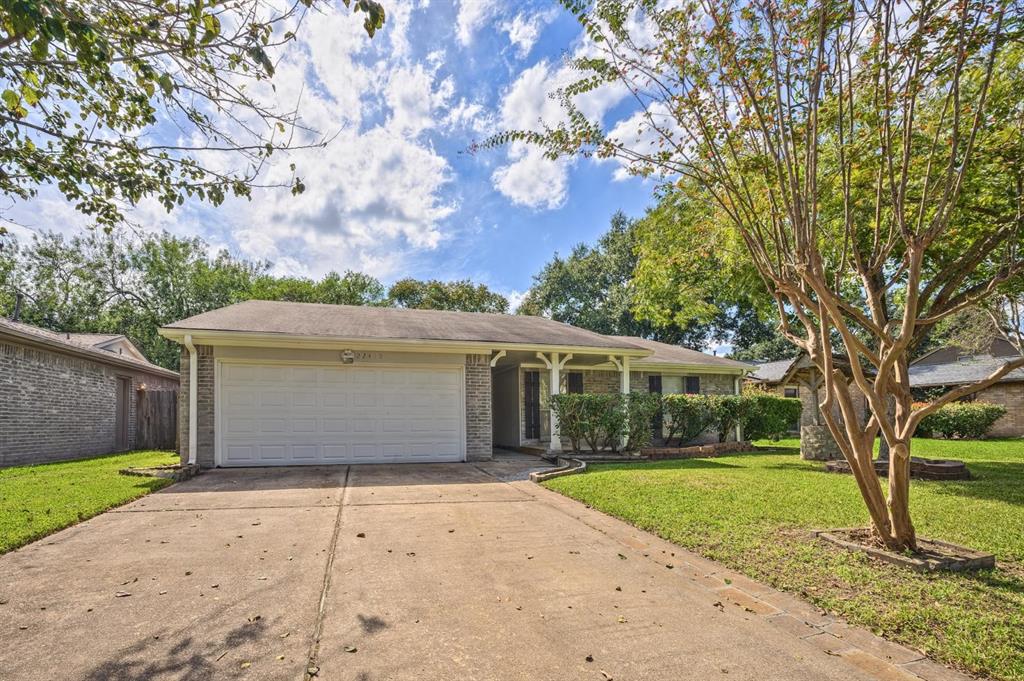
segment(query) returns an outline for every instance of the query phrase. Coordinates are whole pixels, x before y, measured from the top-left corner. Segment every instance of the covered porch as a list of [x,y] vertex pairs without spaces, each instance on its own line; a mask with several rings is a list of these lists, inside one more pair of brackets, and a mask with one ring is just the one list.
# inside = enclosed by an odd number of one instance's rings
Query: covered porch
[[562,447],[556,413],[551,407],[551,396],[562,393],[587,392],[627,394],[633,390],[647,391],[646,376],[632,369],[633,362],[649,353],[641,349],[617,352],[565,349],[544,351],[502,350],[492,354],[492,416],[495,446],[515,449],[521,447],[542,448],[553,454],[561,453]]

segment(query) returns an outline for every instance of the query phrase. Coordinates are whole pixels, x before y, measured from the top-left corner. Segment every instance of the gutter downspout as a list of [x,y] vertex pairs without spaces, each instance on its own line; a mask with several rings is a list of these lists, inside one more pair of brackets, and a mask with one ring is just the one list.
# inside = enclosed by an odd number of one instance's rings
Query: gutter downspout
[[197,450],[197,379],[198,369],[196,348],[193,343],[191,334],[185,334],[183,341],[184,346],[189,352],[189,408],[188,413],[189,417],[188,432],[188,465],[195,465]]

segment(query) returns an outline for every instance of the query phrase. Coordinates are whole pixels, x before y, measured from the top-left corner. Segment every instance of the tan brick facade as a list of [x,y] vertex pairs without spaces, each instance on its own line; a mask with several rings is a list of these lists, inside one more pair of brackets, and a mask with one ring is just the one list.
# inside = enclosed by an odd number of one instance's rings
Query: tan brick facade
[[492,458],[493,451],[492,442],[492,395],[490,355],[466,355],[465,379],[466,435],[466,449],[467,459],[471,461],[488,460]]
[[986,402],[1003,406],[1008,412],[996,422],[988,433],[986,437],[1024,437],[1024,382],[1008,382],[998,384],[977,393],[974,399],[980,402]]
[[129,380],[128,423],[128,450],[135,447],[138,390],[143,383],[148,390],[176,390],[178,381],[168,377],[12,342],[0,342],[0,466],[5,466],[73,459],[110,453],[117,450],[116,417],[118,377]]
[[[209,346],[195,346],[198,358],[197,379],[197,463],[204,467],[213,467],[215,463],[215,368],[213,348]],[[179,418],[179,454],[182,464],[186,463],[188,458],[188,450],[190,358],[187,350],[182,348],[180,365],[181,379],[178,408]]]

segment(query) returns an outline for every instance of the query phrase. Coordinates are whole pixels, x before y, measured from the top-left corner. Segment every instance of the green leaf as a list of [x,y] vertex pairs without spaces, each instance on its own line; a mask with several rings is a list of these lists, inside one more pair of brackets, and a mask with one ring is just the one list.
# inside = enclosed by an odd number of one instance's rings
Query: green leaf
[[9,111],[17,111],[20,106],[21,99],[17,93],[10,89],[5,89],[0,96]]
[[169,74],[165,73],[159,77],[158,81],[161,88],[166,96],[170,96],[174,90],[174,83]]

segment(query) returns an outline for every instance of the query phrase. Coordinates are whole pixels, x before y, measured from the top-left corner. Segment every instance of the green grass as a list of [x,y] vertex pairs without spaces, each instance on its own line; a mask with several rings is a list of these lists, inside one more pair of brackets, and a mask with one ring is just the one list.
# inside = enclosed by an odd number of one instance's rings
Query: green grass
[[163,479],[121,475],[117,472],[123,468],[177,463],[179,457],[171,451],[139,451],[125,454],[110,455],[74,461],[0,469],[0,554],[4,553],[168,485],[170,481]]
[[926,575],[868,559],[865,555],[834,548],[808,536],[807,529],[868,525],[867,513],[851,476],[823,473],[821,464],[799,460],[796,440],[771,443],[789,449],[692,460],[592,466],[585,474],[554,479],[545,485],[778,588],[800,594],[816,604],[887,637],[972,672],[1012,681],[1024,681],[1024,440],[965,442],[915,439],[913,455],[966,460],[975,478],[967,482],[912,482],[912,512],[919,535],[947,540],[996,554],[997,569],[973,574],[942,573]]

